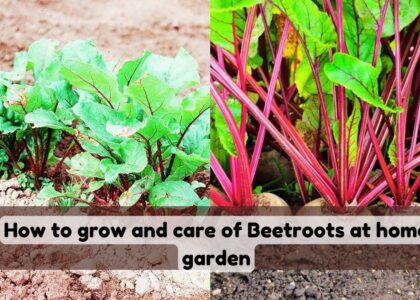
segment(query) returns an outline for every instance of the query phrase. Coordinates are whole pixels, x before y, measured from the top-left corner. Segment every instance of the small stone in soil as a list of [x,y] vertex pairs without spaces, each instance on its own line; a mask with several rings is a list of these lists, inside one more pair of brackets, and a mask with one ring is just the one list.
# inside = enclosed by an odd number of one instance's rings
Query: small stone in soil
[[302,288],[297,288],[299,289],[295,289],[293,294],[294,294],[295,297],[300,297],[304,295],[305,294],[305,290]]
[[11,179],[7,180],[0,180],[0,191],[5,191],[9,189],[17,189],[21,188],[21,186],[16,177]]
[[222,289],[216,289],[212,291],[212,295],[215,296],[216,296],[220,295],[222,291],[220,290]]

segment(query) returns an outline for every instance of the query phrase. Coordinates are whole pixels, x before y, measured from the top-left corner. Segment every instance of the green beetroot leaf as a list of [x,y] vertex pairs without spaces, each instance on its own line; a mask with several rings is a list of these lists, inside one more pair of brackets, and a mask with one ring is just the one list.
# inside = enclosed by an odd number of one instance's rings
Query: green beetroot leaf
[[220,11],[218,12],[229,11],[235,11],[243,8],[247,8],[261,3],[264,1],[260,0],[227,0],[229,1],[223,0],[214,0],[210,1],[210,9],[214,11]]
[[[303,110],[302,118],[299,127],[300,128],[306,131],[307,130],[311,131],[315,133],[317,132],[319,127],[320,111],[320,106],[318,98],[314,96],[309,98],[302,104],[300,106]],[[325,95],[325,99],[328,115],[331,122],[333,122],[334,118],[334,105],[333,100],[331,95]],[[321,134],[326,130],[323,125],[321,128]]]
[[104,179],[104,174],[101,170],[101,165],[100,160],[96,158],[87,152],[83,152],[76,155],[71,158],[67,158],[65,161],[66,165],[71,168],[67,171],[71,174],[80,176],[91,177],[100,179]]
[[190,154],[194,153],[198,154],[202,157],[206,157],[208,163],[210,152],[209,154],[210,148],[210,123],[209,125],[210,112],[211,111],[207,110],[191,125],[189,129],[186,133],[182,141],[181,145],[184,152]]
[[70,60],[74,60],[78,61],[95,66],[106,71],[107,67],[102,55],[95,46],[90,40],[78,40],[71,42],[64,45],[61,51],[62,59],[64,61]]
[[144,64],[148,58],[151,54],[151,52],[146,50],[142,57],[135,60],[128,61],[123,64],[121,68],[118,72],[117,75],[117,79],[121,92],[123,92],[125,86],[129,86],[131,82],[138,80],[143,73],[144,71]]
[[119,90],[118,84],[113,75],[97,67],[78,60],[72,60],[63,61],[61,72],[66,79],[74,86],[78,88],[91,93],[95,93],[106,102],[109,106],[113,106],[117,107],[125,101],[123,94]]
[[[304,58],[299,64],[295,74],[295,83],[300,95],[303,97],[307,97],[317,95],[318,93],[314,78],[312,75],[311,67],[307,58]],[[324,56],[320,63],[319,74],[321,84],[324,94],[332,95],[332,89],[333,85],[329,78],[326,75],[323,69],[328,60],[328,56]]]
[[[213,137],[219,139],[222,146],[229,154],[229,155],[236,156],[236,148],[232,137],[228,128],[228,125],[222,114],[219,109],[215,106],[214,125],[217,130],[217,137]],[[227,104],[232,113],[232,114],[235,119],[238,127],[241,120],[241,104],[237,101],[232,100],[234,99],[228,99]]]
[[141,126],[138,131],[142,138],[145,138],[149,143],[153,145],[157,142],[157,140],[161,139],[162,137],[169,136],[171,132],[169,126],[168,126],[162,122],[162,119],[156,116],[150,116],[141,123]]
[[190,93],[181,100],[182,109],[181,130],[185,130],[188,125],[192,122],[205,111],[209,109],[211,100],[208,86],[196,90]]
[[[355,0],[354,3],[356,10],[362,21],[363,27],[369,30],[376,30],[376,25],[379,21],[382,7],[384,6],[385,0]],[[420,13],[420,1],[416,0],[399,0],[399,29],[401,30],[410,24]],[[395,32],[394,27],[394,16],[392,8],[394,4],[394,0],[391,0],[385,17],[385,21],[382,34],[382,37],[388,37],[394,35]]]
[[152,207],[187,207],[197,205],[201,200],[196,193],[193,188],[189,183],[182,181],[167,181],[156,185],[151,189],[149,197],[149,202]]
[[141,178],[133,183],[129,190],[125,192],[120,196],[119,201],[119,205],[128,207],[132,206],[137,203],[141,196],[145,193],[149,191],[153,186],[157,177],[156,174],[149,165],[143,172]]
[[336,53],[333,58],[333,62],[325,65],[324,69],[327,76],[333,83],[341,85],[350,90],[356,95],[364,101],[375,107],[383,109],[386,112],[396,112],[400,109],[394,109],[384,104],[378,94],[378,86],[377,82],[379,74],[379,70],[368,63],[366,63],[352,56],[341,53]]
[[390,161],[393,166],[396,166],[397,162],[396,153],[396,138],[394,135],[394,137],[390,143],[387,154]]
[[[84,101],[80,101],[73,107],[73,111],[78,118],[98,137],[104,142],[114,144],[118,144],[125,140],[124,136],[128,133],[134,132],[141,127],[141,123],[133,118],[129,119],[124,114],[112,109],[106,105],[93,102]],[[93,119],[92,116],[96,116]]]
[[42,39],[35,42],[29,47],[28,54],[28,58],[32,69],[34,74],[35,80],[39,79],[42,75],[43,71],[55,60],[56,56],[56,51],[59,43],[56,41],[48,39]]
[[352,113],[347,121],[346,125],[347,129],[348,145],[348,154],[349,152],[348,162],[350,167],[354,166],[356,160],[358,149],[358,144],[359,126],[361,118],[361,110],[359,101],[354,101],[354,104]]
[[181,108],[181,104],[176,95],[176,91],[164,82],[156,77],[145,73],[142,77],[135,82],[131,83],[126,92],[127,96],[137,101],[141,108],[147,115],[154,116],[158,116],[165,119],[180,116],[179,112]]
[[210,12],[210,40],[215,44],[233,53],[234,49],[233,22],[235,22],[237,36],[240,38],[242,37],[245,25],[245,16],[243,10],[236,11],[234,15],[232,12],[223,12],[212,10]]
[[47,87],[41,84],[36,84],[29,87],[24,91],[26,98],[27,102],[24,106],[26,112],[32,112],[40,108],[48,110],[52,109],[56,104],[57,100],[54,96],[53,91]]
[[74,131],[71,127],[65,126],[65,124],[60,121],[55,113],[51,111],[49,111],[42,109],[38,109],[26,115],[25,116],[25,122],[33,124],[34,128],[43,128],[43,127],[62,130],[72,134],[74,133]]
[[117,161],[113,159],[108,158],[101,160],[101,169],[105,175],[105,180],[107,183],[111,183],[118,179],[119,174],[141,173],[147,165],[147,158],[145,150],[143,144],[131,139],[127,139],[118,146],[114,148],[114,156],[118,156]]
[[332,22],[327,13],[320,11],[316,4],[311,0],[292,1],[288,0],[274,0],[273,2],[279,5],[280,7],[286,14],[292,23],[294,25],[305,41],[312,59],[320,56],[332,48],[336,45],[337,36]]
[[356,0],[343,0],[344,26],[344,34],[346,42],[347,49],[350,55],[357,57],[364,62],[371,63],[373,58],[374,52],[375,38],[376,30],[370,26],[366,26],[367,19],[370,15],[365,17],[363,20],[359,15],[356,9],[356,5],[360,5],[360,3],[364,1]]
[[159,79],[173,89],[178,93],[195,86],[200,83],[200,77],[198,73],[198,68],[197,63],[194,59],[185,49],[181,48],[174,58],[151,54],[144,63],[144,72],[150,74]]

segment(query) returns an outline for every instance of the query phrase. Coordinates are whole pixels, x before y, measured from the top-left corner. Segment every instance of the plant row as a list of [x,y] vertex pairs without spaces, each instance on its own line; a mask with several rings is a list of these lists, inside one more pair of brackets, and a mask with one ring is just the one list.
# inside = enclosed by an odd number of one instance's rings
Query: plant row
[[194,59],[182,48],[175,57],[158,56],[146,50],[140,58],[122,63],[106,63],[103,57],[90,41],[77,41],[69,43],[60,48],[57,41],[42,39],[33,43],[27,52],[16,52],[13,70],[0,73],[0,174],[4,178],[17,175],[24,178],[36,189],[41,190],[37,199],[63,205],[87,205],[92,204],[131,206],[135,205],[168,206],[206,205],[209,199],[197,194],[197,190],[206,186],[197,176],[208,167],[210,138],[209,112],[210,98],[208,87],[199,87],[200,79]]
[[420,185],[419,167],[420,163],[420,142],[419,138],[420,118],[420,75],[418,71],[420,53],[419,26],[420,2],[408,0],[384,0],[378,1],[356,0],[316,1],[264,0],[229,1],[211,0],[211,94],[215,107],[212,117],[211,167],[223,191],[212,189],[211,197],[214,202],[226,207],[254,206],[255,178],[262,151],[267,148],[276,150],[288,157],[295,175],[295,183],[303,204],[320,197],[336,212],[346,212],[349,206],[356,206],[358,211],[377,202],[392,208],[408,207],[415,201]]

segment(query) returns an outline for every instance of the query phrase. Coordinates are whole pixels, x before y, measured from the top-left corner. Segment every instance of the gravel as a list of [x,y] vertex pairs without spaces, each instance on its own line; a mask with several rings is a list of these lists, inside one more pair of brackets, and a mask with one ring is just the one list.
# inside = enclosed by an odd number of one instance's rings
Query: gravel
[[318,270],[284,271],[279,270],[275,271],[260,270],[249,273],[213,273],[211,277],[211,293],[212,299],[297,299],[301,300],[308,299],[314,300],[323,299],[338,299],[342,300],[351,299],[420,299],[420,271],[396,270],[330,270],[324,271]]

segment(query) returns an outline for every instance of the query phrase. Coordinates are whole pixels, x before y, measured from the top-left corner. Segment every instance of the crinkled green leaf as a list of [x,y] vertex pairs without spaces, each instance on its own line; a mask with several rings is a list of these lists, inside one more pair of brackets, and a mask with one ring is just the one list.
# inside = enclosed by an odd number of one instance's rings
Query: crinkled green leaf
[[278,4],[286,14],[306,42],[309,51],[312,58],[318,57],[332,48],[336,45],[337,36],[332,22],[327,13],[320,11],[316,4],[311,0],[289,1],[291,0],[276,0],[273,2]]
[[198,73],[198,67],[197,63],[194,59],[185,49],[181,48],[175,57],[169,57],[152,54],[148,57],[144,64],[144,71],[159,79],[178,93],[195,86],[200,83],[200,77]]
[[[363,21],[363,26],[368,29],[376,31],[380,19],[382,6],[384,6],[385,0],[355,0],[356,11]],[[399,0],[399,26],[401,30],[410,24],[420,13],[420,1],[416,0]],[[383,28],[382,37],[388,37],[394,35],[394,18],[393,13],[394,1],[391,0],[388,7]]]
[[[317,131],[319,127],[319,119],[320,121],[319,114],[321,113],[320,108],[320,103],[318,97],[312,96],[299,106],[303,109],[302,119],[300,125],[299,125],[301,129],[313,131]],[[331,95],[326,95],[325,98],[327,112],[331,123],[334,118],[334,105],[333,100]],[[325,132],[324,131],[321,127],[321,132]],[[321,122],[323,119],[321,117]]]
[[[168,179],[173,180],[182,180],[187,177],[191,176],[195,172],[196,172],[198,168],[202,167],[207,164],[208,164],[209,160],[209,153],[202,156],[199,154],[188,154],[183,151],[178,149],[173,149],[176,158],[173,167],[173,171],[171,175]],[[209,146],[209,140],[207,144]]]
[[117,152],[120,156],[127,168],[127,173],[136,172],[141,172],[147,165],[147,159],[145,150],[143,144],[133,139],[127,139],[118,146]]
[[[299,64],[296,71],[295,76],[295,83],[301,97],[308,97],[314,95],[318,95],[316,84],[314,78],[309,62],[307,58],[304,58]],[[320,64],[319,72],[319,76],[322,88],[323,94],[332,94],[332,90],[333,84],[326,75],[323,68],[327,60],[328,59],[323,59]]]
[[397,112],[399,109],[394,109],[384,104],[378,94],[378,84],[377,82],[379,74],[379,70],[371,65],[349,55],[341,53],[336,53],[333,58],[333,62],[325,65],[324,70],[329,79],[336,84],[341,85],[350,90],[356,95],[364,101],[375,107],[380,108],[387,112]]
[[141,173],[147,165],[147,158],[145,150],[143,144],[131,139],[127,139],[116,148],[115,149],[115,154],[118,154],[120,159],[120,163],[116,163],[111,159],[103,159],[101,162],[101,169],[105,175],[105,180],[107,183],[111,183],[115,181],[120,174]]
[[148,118],[142,122],[141,127],[138,131],[141,136],[149,141],[150,144],[155,144],[157,140],[165,136],[169,135],[170,131],[167,125],[161,121],[163,120],[158,117],[153,116]]
[[196,119],[199,115],[203,113],[210,108],[210,101],[211,101],[209,89],[208,87],[203,87],[192,92],[182,99],[182,110],[181,115],[182,113],[181,124],[181,130],[185,130],[188,125]]
[[65,61],[70,60],[74,60],[89,64],[100,68],[106,70],[106,64],[102,56],[91,40],[77,40],[72,42],[65,44],[61,50],[62,56],[62,60]]
[[43,127],[61,130],[65,131],[73,135],[74,131],[71,127],[67,126],[59,120],[56,114],[52,111],[50,111],[42,109],[38,109],[34,111],[25,115],[25,122],[33,124],[33,127],[38,128],[43,128]]
[[7,72],[3,74],[3,78],[10,81],[11,82],[16,82],[24,79],[26,72],[29,60],[27,52],[17,52],[16,51],[14,60],[13,69],[11,72]]
[[43,72],[56,57],[56,49],[59,42],[48,39],[40,39],[32,44],[29,48],[28,52],[28,56],[29,60],[33,66],[33,70],[35,79],[37,79],[41,76],[42,70]]
[[[217,130],[220,142],[223,148],[232,156],[236,156],[236,148],[227,123],[219,109],[216,108],[214,117],[215,119],[214,125]],[[229,99],[227,103],[238,126],[239,126],[241,118],[241,105],[239,102]]]
[[178,116],[180,118],[179,112],[181,108],[181,103],[176,96],[175,90],[161,80],[153,76],[145,74],[137,82],[131,83],[126,92],[127,96],[137,101],[145,113],[149,115],[158,116],[165,118]]
[[99,97],[117,107],[126,100],[119,90],[117,82],[114,78],[113,75],[95,66],[76,60],[65,60],[63,64],[61,72],[68,81],[74,86],[78,88],[98,95]]
[[67,171],[71,174],[88,177],[93,177],[97,178],[102,179],[104,178],[104,174],[101,170],[100,166],[101,166],[100,160],[94,157],[88,152],[82,152],[70,158],[65,159],[65,164],[71,168]]
[[141,196],[152,188],[155,182],[156,174],[150,166],[148,175],[143,175],[142,178],[134,182],[130,188],[120,196],[119,201],[119,205],[128,207],[132,206],[137,203]]
[[209,120],[210,116],[210,112],[208,111],[205,113],[192,124],[182,140],[182,147],[187,154],[195,153],[200,155],[209,159],[209,154],[210,149],[209,145],[210,141],[210,124]]
[[[213,43],[230,52],[234,53],[233,32],[233,16],[232,12],[220,12],[212,10],[210,12],[210,39]],[[236,33],[239,38],[241,38],[243,34],[246,19],[242,10],[238,10],[240,11],[235,12],[235,17]]]
[[211,0],[210,3],[210,9],[214,11],[235,11],[242,8],[246,8],[259,4],[263,2],[262,0]]
[[374,53],[375,39],[375,30],[364,25],[363,19],[360,18],[356,10],[356,4],[361,0],[343,0],[343,9],[344,33],[347,49],[350,55],[357,57],[361,60],[368,63],[372,63]]
[[101,180],[90,181],[88,189],[86,189],[85,193],[91,193],[98,190],[104,185],[105,181]]
[[394,137],[390,143],[389,146],[388,151],[387,153],[390,161],[393,166],[395,166],[397,165],[396,148],[396,136],[394,136]]
[[133,118],[129,119],[123,114],[118,112],[103,104],[85,101],[79,101],[73,108],[74,113],[99,137],[103,140],[109,143],[121,143],[124,139],[124,134],[121,132],[130,132],[136,131],[139,126],[140,122]]
[[118,72],[117,75],[117,80],[121,91],[123,92],[123,88],[126,86],[130,85],[130,83],[135,81],[140,78],[140,77],[144,71],[144,67],[143,66],[147,59],[151,54],[151,52],[146,50],[142,57],[138,58],[138,59],[125,62]]
[[47,110],[53,109],[56,104],[56,100],[53,96],[52,91],[41,84],[36,84],[33,86],[28,87],[25,94],[27,102],[24,106],[26,112],[31,112],[39,108],[43,108]]
[[150,192],[149,197],[149,202],[152,207],[187,207],[192,206],[199,202],[200,199],[190,184],[186,182],[182,181],[165,181],[153,187]]
[[347,129],[348,149],[349,156],[348,157],[348,162],[350,167],[354,166],[356,160],[358,149],[358,144],[359,126],[361,118],[361,113],[360,104],[358,100],[354,101],[353,109],[352,113],[347,121],[346,125]]

